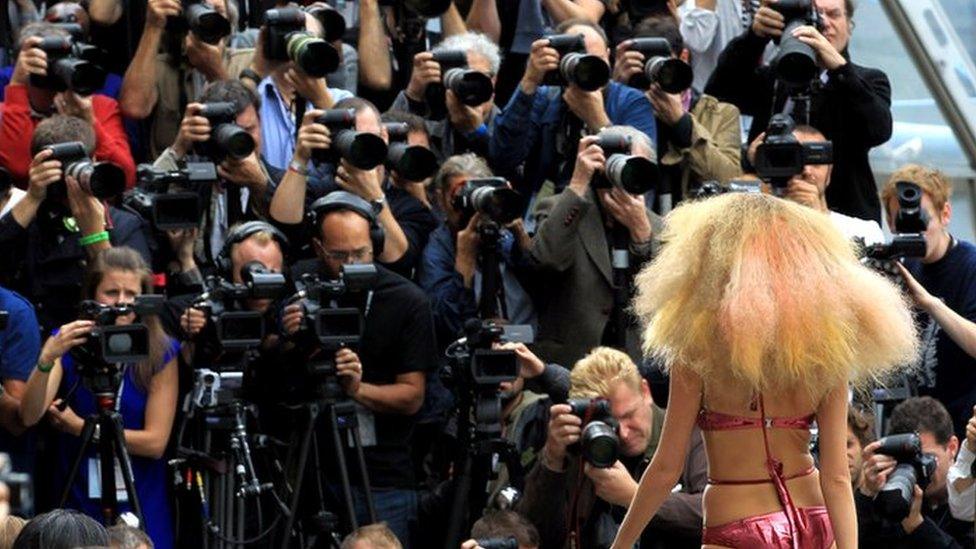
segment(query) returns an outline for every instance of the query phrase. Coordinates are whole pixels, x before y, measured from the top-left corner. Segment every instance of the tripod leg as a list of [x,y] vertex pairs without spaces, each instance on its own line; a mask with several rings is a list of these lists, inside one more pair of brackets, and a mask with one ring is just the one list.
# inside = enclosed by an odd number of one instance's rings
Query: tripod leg
[[445,544],[445,549],[456,549],[462,541],[461,535],[468,518],[468,502],[470,495],[472,481],[473,457],[469,451],[465,456],[465,459],[461,474],[458,478],[453,497],[450,517]]
[[60,499],[59,508],[64,508],[71,491],[72,486],[77,477],[80,466],[84,459],[89,446],[92,440],[95,426],[97,421],[95,416],[90,416],[85,419],[83,428],[80,436],[81,440],[81,445],[66,481],[66,483]]
[[[340,432],[338,421],[338,417],[334,404],[328,406],[330,424],[336,460],[339,471],[340,482],[344,501],[349,518],[351,530],[358,529],[358,520],[356,516],[351,487],[348,476],[348,469],[345,458],[344,446]],[[368,485],[364,496],[369,497]]]
[[300,498],[307,462],[308,455],[319,411],[318,406],[310,406],[308,424],[302,438],[301,448],[298,459],[297,475],[287,517],[286,524],[283,534],[281,549],[289,549],[292,530],[294,526]]
[[[139,521],[141,530],[145,531],[146,527],[141,507],[134,485],[134,480],[130,458],[125,445],[123,425],[121,415],[115,413],[105,420],[104,424],[109,424],[112,437],[107,443],[109,453],[113,453],[111,444],[114,444],[115,454],[118,458],[127,495],[132,509]],[[111,467],[112,497],[111,501],[115,502],[114,463]],[[103,485],[105,484],[104,471],[105,465],[103,462]],[[103,441],[106,433],[103,427]],[[104,501],[105,495],[104,491],[102,495]]]
[[371,523],[376,523],[377,521],[372,495],[370,491],[370,483],[359,430],[350,428],[349,431],[352,435],[359,469],[366,501],[369,518]]

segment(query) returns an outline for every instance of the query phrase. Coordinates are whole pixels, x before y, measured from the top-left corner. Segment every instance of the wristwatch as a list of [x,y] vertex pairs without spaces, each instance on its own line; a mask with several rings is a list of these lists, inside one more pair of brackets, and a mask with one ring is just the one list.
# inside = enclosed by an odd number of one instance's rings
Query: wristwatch
[[382,197],[369,201],[369,202],[373,210],[374,214],[378,215],[383,209],[387,203],[387,200],[385,196],[380,196]]

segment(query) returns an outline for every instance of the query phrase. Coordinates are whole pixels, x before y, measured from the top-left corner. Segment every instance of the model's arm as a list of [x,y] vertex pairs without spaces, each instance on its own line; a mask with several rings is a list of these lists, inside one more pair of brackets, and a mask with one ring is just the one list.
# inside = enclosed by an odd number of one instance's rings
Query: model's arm
[[669,407],[667,408],[660,443],[651,463],[644,474],[613,544],[613,549],[629,549],[637,541],[647,524],[670,494],[681,474],[685,463],[689,442],[701,404],[702,392],[702,379],[695,374],[679,368],[671,371]]
[[377,0],[363,0],[359,2],[360,16],[359,47],[359,70],[361,83],[375,90],[385,90],[390,88],[392,81],[392,64],[387,39],[382,20],[381,11]]
[[816,417],[819,430],[820,462],[820,483],[838,549],[855,549],[857,545],[857,520],[846,453],[848,387],[846,383],[840,383],[828,393],[819,406]]

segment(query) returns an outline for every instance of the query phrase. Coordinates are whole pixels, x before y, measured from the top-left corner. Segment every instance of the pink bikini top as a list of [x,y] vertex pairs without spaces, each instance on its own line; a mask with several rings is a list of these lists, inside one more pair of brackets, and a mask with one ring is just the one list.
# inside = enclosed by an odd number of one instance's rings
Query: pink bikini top
[[775,418],[771,417],[749,417],[737,416],[701,409],[697,419],[698,427],[704,431],[717,431],[762,428],[791,429],[809,430],[813,425],[816,414],[800,417]]

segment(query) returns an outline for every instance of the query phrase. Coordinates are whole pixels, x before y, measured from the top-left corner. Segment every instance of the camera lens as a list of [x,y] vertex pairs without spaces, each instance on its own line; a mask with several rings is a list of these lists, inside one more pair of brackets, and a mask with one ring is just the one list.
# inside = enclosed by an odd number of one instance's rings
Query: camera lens
[[581,439],[584,459],[594,467],[603,468],[611,467],[617,460],[619,448],[619,441],[614,428],[602,421],[592,421],[583,428]]
[[689,65],[678,59],[662,57],[652,57],[645,66],[645,72],[649,80],[658,84],[664,92],[674,94],[681,93],[691,86],[693,79],[692,69]]
[[643,194],[655,188],[659,178],[659,170],[655,163],[644,157],[620,154],[613,154],[607,161],[605,170],[607,177],[615,186],[619,187],[632,194]]
[[213,9],[212,7],[201,2],[189,5],[186,9],[185,16],[190,30],[202,41],[209,44],[216,44],[223,38],[230,35],[231,30],[229,21],[222,15]]
[[890,475],[887,481],[875,499],[875,507],[880,514],[890,520],[899,521],[908,516],[916,483],[916,473],[913,465],[900,463]]
[[359,169],[370,170],[381,164],[387,157],[387,147],[382,138],[375,134],[350,130],[341,130],[335,137],[333,145],[342,157]]
[[107,199],[118,195],[125,191],[125,175],[123,170],[114,164],[102,162],[92,162],[88,159],[68,164],[64,171],[65,175],[69,175],[77,180],[81,188],[87,193],[97,198]]
[[212,130],[212,140],[222,152],[228,156],[239,160],[247,157],[255,150],[255,143],[253,137],[238,125],[226,123],[224,124],[219,124]]
[[493,93],[493,85],[489,76],[477,71],[454,68],[447,71],[444,76],[444,85],[454,93],[463,104],[470,106],[478,106],[490,100]]
[[517,192],[508,187],[499,187],[483,186],[473,190],[470,199],[473,209],[484,214],[497,223],[504,224],[510,223],[519,217],[522,212],[521,200]]
[[324,39],[328,42],[333,42],[342,38],[346,31],[346,22],[342,14],[330,6],[322,6],[308,7],[308,13],[314,16],[322,25],[324,29]]
[[289,35],[287,42],[288,57],[308,75],[314,77],[319,78],[333,72],[338,68],[340,63],[339,54],[334,47],[323,40],[306,32],[296,32]]
[[71,90],[80,95],[88,96],[92,94],[104,85],[106,74],[102,68],[90,62],[72,57],[65,57],[54,62],[50,73],[58,80],[60,89]]
[[133,342],[131,335],[127,333],[119,333],[117,334],[112,334],[108,336],[106,345],[108,350],[115,354],[127,354],[132,350]]
[[610,77],[610,68],[604,60],[594,55],[584,54],[574,52],[565,55],[560,59],[559,69],[562,76],[567,82],[576,84],[580,88],[586,91],[595,91],[606,85]]
[[437,158],[430,149],[420,146],[411,146],[404,143],[392,143],[389,148],[388,163],[391,168],[408,181],[417,182],[423,181],[432,176],[437,171]]
[[799,85],[805,84],[816,78],[819,70],[817,64],[815,52],[811,47],[791,35],[796,28],[807,24],[806,20],[802,18],[790,20],[783,31],[778,53],[773,62],[774,69],[778,79],[790,84]]

